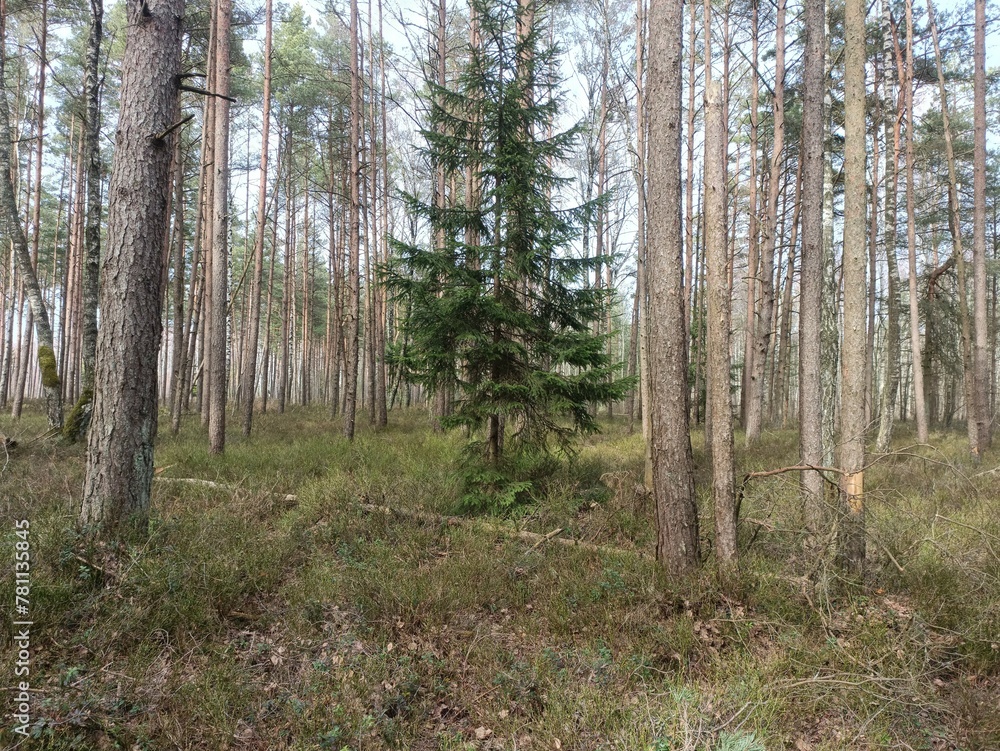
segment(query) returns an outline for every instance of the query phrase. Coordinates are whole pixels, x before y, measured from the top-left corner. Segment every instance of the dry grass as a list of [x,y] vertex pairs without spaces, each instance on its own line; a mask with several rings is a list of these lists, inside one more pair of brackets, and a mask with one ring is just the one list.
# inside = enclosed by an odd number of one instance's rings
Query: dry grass
[[[224,459],[210,459],[198,427],[189,424],[177,439],[162,435],[156,458],[165,476],[201,478],[236,486],[236,492],[182,483],[157,483],[150,537],[117,550],[91,547],[74,531],[82,477],[82,448],[27,441],[43,424],[38,414],[0,429],[22,439],[0,476],[5,518],[30,518],[33,544],[34,687],[38,689],[32,749],[709,749],[995,749],[1000,747],[1000,560],[997,476],[965,462],[961,436],[946,434],[876,464],[868,473],[869,559],[865,582],[841,582],[834,571],[802,557],[796,476],[782,475],[751,482],[743,504],[741,569],[723,582],[707,569],[691,581],[668,581],[647,556],[654,539],[651,500],[640,488],[642,443],[614,422],[549,479],[545,500],[504,523],[544,534],[552,531],[605,546],[604,552],[528,542],[479,527],[434,520],[458,507],[460,489],[451,472],[461,439],[433,434],[420,414],[393,415],[390,430],[345,443],[320,410],[263,417],[252,441],[231,437]],[[779,431],[739,459],[742,472],[794,464],[795,433]],[[6,630],[0,640],[0,676],[11,686],[11,640]],[[357,502],[426,511],[420,516],[372,514]],[[711,551],[711,510],[703,499],[704,549]],[[702,481],[707,475],[698,434],[693,438]],[[12,530],[7,529],[2,544],[12,551]]]

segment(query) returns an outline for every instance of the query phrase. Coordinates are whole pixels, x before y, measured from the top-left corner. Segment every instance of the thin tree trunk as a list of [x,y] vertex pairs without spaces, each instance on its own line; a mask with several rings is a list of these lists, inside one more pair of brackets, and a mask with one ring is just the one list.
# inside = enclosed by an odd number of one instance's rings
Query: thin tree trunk
[[906,194],[908,257],[909,314],[914,396],[914,407],[917,426],[917,439],[919,443],[928,443],[928,425],[924,387],[924,376],[922,352],[919,329],[915,227],[914,151],[914,106],[913,29],[912,0],[905,0],[906,28],[906,80],[904,86],[906,117]]
[[214,191],[212,231],[213,235],[211,260],[212,270],[212,294],[209,389],[210,393],[209,428],[209,453],[215,455],[224,452],[227,393],[228,236],[230,223],[229,210],[229,151],[230,109],[228,96],[230,87],[230,29],[232,9],[231,0],[217,0],[217,25],[215,39],[215,90],[219,95],[216,100],[214,130]]
[[838,532],[838,559],[849,572],[861,572],[865,557],[865,511],[863,498],[865,441],[866,312],[867,308],[866,279],[867,254],[866,231],[866,186],[865,61],[866,57],[865,0],[847,0],[845,10],[845,67],[844,71],[845,135],[844,168],[845,194],[844,202],[843,311],[843,333],[840,464],[844,473],[841,478],[841,517]]
[[[803,89],[801,155],[803,172],[801,201],[804,208],[801,219],[801,243],[799,321],[799,382],[800,460],[803,465],[819,466],[822,460],[821,357],[821,321],[820,316],[822,277],[823,235],[822,217],[816,208],[822,204],[823,184],[825,60],[825,0],[804,4],[805,46],[803,64]],[[823,477],[816,471],[802,472],[802,488],[806,529],[810,539],[808,544],[813,548],[825,524],[823,500]]]
[[883,382],[879,412],[879,427],[875,445],[876,452],[887,452],[891,444],[895,409],[899,390],[901,337],[900,324],[900,279],[896,253],[897,233],[897,219],[898,170],[901,147],[900,130],[901,113],[894,94],[895,66],[899,51],[891,18],[889,0],[883,0],[882,13],[884,88],[882,115],[886,146],[886,165],[883,234],[887,265],[887,302],[885,359],[883,365]]
[[992,384],[991,353],[988,347],[989,337],[989,320],[987,316],[986,221],[986,103],[985,52],[985,0],[975,0],[974,58],[974,164],[973,271],[974,323],[975,328],[973,401],[976,427],[974,453],[978,460],[991,445],[992,421],[990,392]]
[[784,153],[784,92],[785,0],[777,0],[775,55],[775,83],[772,99],[773,125],[773,138],[768,185],[767,210],[763,232],[763,242],[760,252],[760,266],[758,282],[760,290],[759,311],[755,322],[754,349],[751,360],[752,368],[749,383],[750,389],[746,420],[746,442],[748,446],[760,439],[764,411],[764,376],[770,348],[774,294],[773,280],[775,247],[777,232],[778,202],[780,194],[780,176]]
[[244,436],[251,436],[256,391],[257,362],[260,326],[261,298],[264,258],[264,237],[267,225],[267,187],[271,92],[272,22],[272,0],[266,0],[265,17],[262,130],[261,137],[261,153],[258,176],[259,184],[258,189],[257,218],[254,247],[254,268],[250,291],[249,327],[242,387],[244,399],[242,432]]
[[[705,116],[705,243],[707,264],[708,310],[707,322],[708,382],[711,409],[713,498],[715,511],[715,546],[717,561],[721,568],[733,566],[737,558],[736,531],[734,441],[730,383],[730,299],[726,226],[726,133],[722,118],[721,85],[711,80],[710,66],[706,64]],[[707,4],[705,12],[711,16]]]
[[360,216],[359,198],[360,188],[360,161],[359,146],[361,118],[361,84],[359,72],[359,25],[357,0],[350,0],[350,88],[351,94],[349,164],[349,224],[347,285],[348,297],[345,313],[346,345],[344,435],[352,441],[355,434],[358,388],[360,271],[359,266],[360,244],[359,232]]
[[[956,167],[947,93],[932,0],[927,0],[928,17],[936,60],[948,173],[949,228],[952,240],[953,256],[956,261],[958,281],[958,295],[962,341],[963,377],[965,395],[967,432],[970,451],[973,458],[978,461],[980,457],[978,434],[978,416],[976,412],[975,379],[973,360],[971,323],[968,307],[968,293],[966,269],[962,241],[960,207],[958,196],[958,176]],[[983,292],[985,305],[985,288]]]
[[[0,219],[4,226],[4,234],[12,242],[15,261],[29,303],[38,344],[38,360],[49,428],[61,428],[63,421],[62,390],[53,343],[53,336],[44,300],[18,213],[15,192],[11,178],[15,165],[11,153],[12,136],[4,77],[6,58],[5,51],[0,44],[0,174]],[[0,18],[5,17],[6,8],[0,11]]]

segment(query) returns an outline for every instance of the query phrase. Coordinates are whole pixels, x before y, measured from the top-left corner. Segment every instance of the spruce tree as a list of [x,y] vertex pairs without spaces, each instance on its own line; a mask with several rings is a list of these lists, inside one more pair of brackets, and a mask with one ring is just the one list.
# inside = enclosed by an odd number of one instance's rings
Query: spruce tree
[[538,30],[547,22],[540,8],[510,0],[471,0],[471,11],[479,23],[481,44],[467,49],[467,61],[457,79],[445,88],[428,81],[429,122],[423,132],[426,156],[450,174],[472,176],[478,201],[446,201],[443,208],[407,195],[408,208],[428,223],[431,246],[396,242],[398,261],[387,272],[388,286],[407,299],[411,311],[407,321],[412,348],[406,364],[413,379],[426,385],[431,392],[453,388],[457,398],[445,427],[465,426],[473,437],[470,453],[495,475],[512,480],[508,458],[548,452],[557,445],[566,449],[573,434],[597,430],[589,405],[623,397],[629,382],[616,376],[620,366],[605,354],[604,337],[594,336],[592,323],[601,318],[609,301],[606,291],[589,287],[587,274],[606,259],[574,256],[569,250],[597,203],[563,207],[565,180],[555,167],[569,155],[580,127],[553,134],[551,129],[562,104],[556,77],[558,50],[544,42]]

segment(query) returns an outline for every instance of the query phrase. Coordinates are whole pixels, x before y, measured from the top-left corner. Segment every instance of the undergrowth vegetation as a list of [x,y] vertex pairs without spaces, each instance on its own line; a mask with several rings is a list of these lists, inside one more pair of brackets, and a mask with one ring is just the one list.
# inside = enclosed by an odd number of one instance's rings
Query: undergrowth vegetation
[[[993,454],[978,468],[967,462],[963,435],[933,434],[932,446],[908,447],[906,435],[868,470],[869,558],[864,582],[842,581],[826,559],[804,559],[796,473],[751,479],[743,486],[740,570],[721,581],[711,569],[685,582],[667,579],[650,557],[655,541],[651,499],[642,488],[642,442],[616,421],[585,441],[577,455],[547,469],[541,492],[503,517],[475,516],[459,473],[463,437],[433,433],[423,413],[393,414],[386,432],[362,432],[351,445],[320,410],[293,409],[284,415],[263,415],[252,440],[231,439],[222,458],[210,458],[196,420],[158,441],[151,534],[113,549],[90,543],[76,534],[84,448],[33,438],[45,430],[40,413],[0,428],[19,443],[1,462],[0,495],[4,508],[3,598],[13,601],[14,519],[31,522],[32,749],[580,749],[748,751],[759,749],[1000,749],[1000,477]],[[781,430],[738,459],[741,474],[796,464],[796,435]],[[708,470],[697,434],[704,550],[712,557]],[[14,685],[14,643],[7,627],[0,638],[0,672],[5,686]],[[4,726],[4,748],[18,739]]]

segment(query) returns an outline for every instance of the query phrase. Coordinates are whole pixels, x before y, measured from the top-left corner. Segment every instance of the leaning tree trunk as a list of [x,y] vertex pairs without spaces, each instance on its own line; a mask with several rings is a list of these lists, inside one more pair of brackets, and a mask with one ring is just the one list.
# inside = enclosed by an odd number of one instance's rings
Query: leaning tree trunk
[[694,467],[689,432],[687,401],[687,352],[684,321],[680,167],[681,71],[683,3],[679,0],[658,0],[649,7],[649,28],[657,31],[649,37],[649,67],[647,95],[649,104],[649,229],[647,250],[649,313],[650,319],[649,342],[650,396],[653,484],[657,518],[657,558],[672,574],[681,574],[697,567],[699,560],[698,522],[694,484]]
[[157,360],[161,331],[163,242],[166,234],[171,146],[167,132],[176,113],[184,0],[150,0],[126,5],[128,31],[122,66],[121,105],[109,194],[107,248],[103,266],[104,282],[101,292],[102,323],[98,337],[93,418],[89,436],[81,521],[86,528],[112,535],[130,526],[142,533],[147,527],[153,468],[153,443],[157,427]]
[[5,85],[5,50],[0,42],[0,174],[0,219],[5,234],[13,245],[15,261],[28,299],[38,343],[38,359],[49,427],[54,429],[61,428],[63,423],[62,389],[55,356],[52,331],[44,299],[32,262],[31,254],[18,213],[15,191],[12,182],[11,127]]

